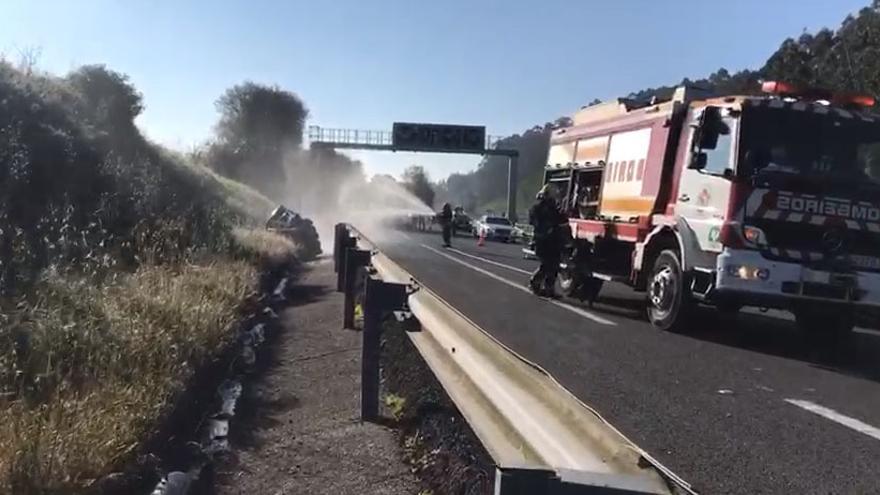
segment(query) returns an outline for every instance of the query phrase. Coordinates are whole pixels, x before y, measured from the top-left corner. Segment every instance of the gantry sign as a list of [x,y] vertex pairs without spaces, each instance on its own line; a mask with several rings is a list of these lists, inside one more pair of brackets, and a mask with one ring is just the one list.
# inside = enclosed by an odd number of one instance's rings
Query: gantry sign
[[309,138],[312,147],[320,147],[338,149],[360,149],[364,150],[451,153],[507,156],[508,160],[507,205],[507,216],[512,221],[516,221],[517,161],[519,154],[517,150],[499,148],[492,146],[483,126],[471,126],[439,124],[394,122],[391,132],[324,128],[317,126],[309,126]]

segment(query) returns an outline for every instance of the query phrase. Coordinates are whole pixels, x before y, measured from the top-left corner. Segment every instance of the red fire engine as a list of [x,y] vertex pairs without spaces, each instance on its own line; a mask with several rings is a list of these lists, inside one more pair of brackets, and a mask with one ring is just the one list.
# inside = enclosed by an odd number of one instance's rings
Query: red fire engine
[[874,103],[870,97],[838,95],[816,90],[800,91],[784,83],[768,82],[762,86],[767,95],[710,97],[695,88],[678,88],[668,101],[638,102],[620,99],[584,108],[575,114],[571,126],[554,130],[544,178],[570,217],[571,240],[559,275],[563,290],[572,297],[591,298],[605,281],[623,282],[647,294],[647,315],[656,328],[684,331],[695,304],[713,305],[724,311],[736,311],[745,305],[792,310],[802,328],[819,331],[846,331],[854,326],[854,311],[861,306],[880,307],[880,118],[863,108]]

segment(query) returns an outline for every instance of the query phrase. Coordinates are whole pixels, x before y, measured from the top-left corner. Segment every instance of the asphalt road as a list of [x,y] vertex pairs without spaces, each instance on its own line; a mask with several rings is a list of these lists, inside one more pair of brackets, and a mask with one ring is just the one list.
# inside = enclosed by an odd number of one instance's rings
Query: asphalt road
[[573,301],[553,302],[531,296],[523,287],[537,262],[522,259],[521,246],[488,242],[483,248],[470,238],[454,238],[452,249],[442,249],[439,234],[402,233],[375,239],[384,252],[419,280],[509,347],[545,368],[579,398],[596,409],[637,444],[687,481],[700,493],[880,493],[880,332],[858,329],[852,340],[836,346],[808,340],[782,312],[763,315],[750,312],[726,318],[710,310],[701,311],[692,331],[685,335],[655,331],[643,317],[643,296],[622,285],[606,284],[594,308]]

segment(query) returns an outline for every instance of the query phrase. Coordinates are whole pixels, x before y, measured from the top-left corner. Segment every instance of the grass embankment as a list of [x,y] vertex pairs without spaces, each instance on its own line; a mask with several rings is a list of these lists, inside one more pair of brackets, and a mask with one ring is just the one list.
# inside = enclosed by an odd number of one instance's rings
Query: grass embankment
[[0,413],[0,471],[6,474],[6,487],[15,493],[40,488],[56,488],[98,477],[137,448],[138,443],[160,417],[193,370],[223,348],[231,336],[229,330],[237,317],[236,309],[253,284],[255,269],[247,262],[219,261],[204,265],[179,268],[146,267],[111,284],[96,288],[71,280],[57,280],[46,285],[35,304],[6,316],[13,325],[0,360],[6,373],[3,382],[16,386],[16,400],[8,402]]
[[241,303],[257,286],[258,272],[268,260],[288,259],[298,249],[292,241],[264,231],[235,226],[264,219],[272,202],[250,188],[218,176],[144,140],[132,122],[140,109],[140,97],[122,76],[99,67],[82,68],[62,78],[20,70],[0,61],[0,346],[0,493],[75,493],[85,490],[91,481],[124,466],[154,432],[192,376],[233,340]]

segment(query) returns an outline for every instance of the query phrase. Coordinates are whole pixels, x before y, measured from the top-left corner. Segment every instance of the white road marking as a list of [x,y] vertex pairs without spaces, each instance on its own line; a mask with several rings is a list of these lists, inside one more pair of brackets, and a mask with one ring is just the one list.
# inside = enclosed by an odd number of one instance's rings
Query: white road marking
[[[462,265],[516,289],[531,295],[532,293],[528,288],[518,283],[509,280],[489,271],[464,261],[425,244],[421,244],[422,247],[454,262]],[[544,299],[549,303],[579,315],[600,324],[612,326],[617,326],[614,322],[577,307],[558,301],[550,299]]]
[[788,399],[784,401],[826,418],[873,438],[880,440],[880,429],[865,423],[857,419],[846,416],[831,409],[806,400]]
[[880,336],[880,331],[871,329],[857,327],[853,330],[856,332],[877,336]]
[[519,273],[527,275],[532,275],[529,271],[484,258],[479,256],[474,255],[452,248],[448,248],[448,250],[467,257],[474,259],[496,266],[510,270]]

